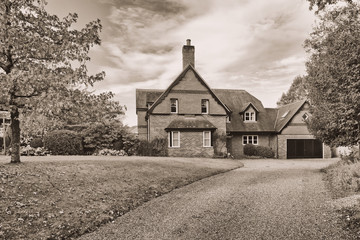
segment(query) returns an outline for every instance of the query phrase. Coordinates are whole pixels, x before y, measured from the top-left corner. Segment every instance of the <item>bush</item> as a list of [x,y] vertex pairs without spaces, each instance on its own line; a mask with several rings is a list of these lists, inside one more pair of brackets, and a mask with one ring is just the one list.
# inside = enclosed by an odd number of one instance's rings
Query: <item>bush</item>
[[272,149],[268,147],[262,146],[258,146],[250,144],[248,144],[244,146],[244,154],[248,156],[257,156],[267,158],[273,158],[275,155]]
[[248,156],[257,156],[255,146],[256,145],[248,144],[244,146],[244,154]]
[[29,145],[33,148],[38,148],[43,147],[43,142],[41,138],[33,138],[30,142],[30,144]]
[[342,197],[354,192],[360,192],[360,162],[354,163],[349,163],[342,160],[334,164],[331,165],[325,169],[327,182],[330,184],[332,192],[335,197]]
[[57,130],[47,134],[44,138],[44,144],[45,148],[49,150],[52,154],[57,155],[79,155],[83,154],[83,148],[82,139],[81,135],[75,132],[67,130]]
[[49,155],[50,153],[49,151],[42,147],[40,147],[34,148],[29,145],[27,146],[21,146],[20,149],[20,155],[25,156],[42,156]]
[[127,153],[123,150],[106,149],[101,149],[103,150],[97,151],[99,152],[94,155],[103,156],[127,156]]
[[157,138],[150,142],[149,142],[145,140],[141,140],[138,144],[136,153],[140,156],[168,156],[168,150],[167,152],[168,143],[166,138]]

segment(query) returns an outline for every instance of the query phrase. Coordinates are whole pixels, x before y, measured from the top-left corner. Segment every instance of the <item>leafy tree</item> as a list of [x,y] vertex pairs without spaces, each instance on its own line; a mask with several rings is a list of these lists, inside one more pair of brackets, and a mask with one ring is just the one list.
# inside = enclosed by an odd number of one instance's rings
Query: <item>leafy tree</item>
[[311,55],[310,59],[306,64],[308,76],[307,77],[307,84],[309,88],[309,95],[313,108],[313,115],[310,122],[310,130],[319,138],[327,144],[334,146],[349,146],[358,144],[360,141],[360,8],[359,4],[348,4],[347,6],[334,8],[320,17],[320,22],[306,41],[305,45],[307,50]]
[[308,92],[305,79],[307,77],[305,76],[297,76],[293,81],[293,82],[288,91],[286,92],[288,93],[283,93],[281,98],[277,103],[278,106],[282,106],[287,104],[302,100],[307,99]]
[[[331,5],[341,1],[342,0],[308,0],[310,4],[310,10],[311,10],[315,7],[313,6],[317,6],[317,10],[316,13],[318,13],[323,10],[324,10],[327,5]],[[351,0],[346,0],[346,2],[350,3],[354,2]]]
[[75,30],[71,25],[77,21],[77,14],[70,14],[61,20],[57,16],[48,14],[42,6],[44,0],[0,0],[0,85],[0,104],[4,104],[10,108],[12,137],[12,149],[11,162],[20,162],[20,127],[19,112],[24,111],[31,111],[39,105],[46,103],[49,115],[60,110],[65,103],[67,93],[69,96],[75,86],[80,84],[91,85],[95,82],[103,79],[104,72],[89,77],[86,64],[90,59],[87,53],[94,44],[100,44],[99,32],[101,28],[100,20],[90,22],[82,30]]
[[96,123],[106,123],[110,121],[119,122],[121,117],[124,113],[125,108],[119,104],[119,102],[113,100],[114,95],[111,92],[98,94],[99,95],[92,94],[85,90],[73,90],[65,93],[62,97],[63,99],[58,102],[59,106],[55,108],[49,108],[48,102],[42,102],[33,107],[33,111],[29,111],[22,115],[22,131],[24,136],[43,136],[45,132],[62,129],[66,126],[73,125],[84,125],[84,123],[88,125]]

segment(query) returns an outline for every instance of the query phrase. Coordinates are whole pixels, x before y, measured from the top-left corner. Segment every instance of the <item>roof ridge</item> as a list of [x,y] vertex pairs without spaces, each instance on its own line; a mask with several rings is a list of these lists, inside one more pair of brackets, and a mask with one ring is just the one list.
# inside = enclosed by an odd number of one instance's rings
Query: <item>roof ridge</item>
[[230,89],[216,88],[212,88],[213,90],[217,90],[232,91],[241,91],[248,92],[246,90],[242,89]]
[[278,109],[292,105],[302,103],[307,101],[308,100],[304,99],[302,100],[301,100],[294,102],[286,104],[282,106],[278,107]]

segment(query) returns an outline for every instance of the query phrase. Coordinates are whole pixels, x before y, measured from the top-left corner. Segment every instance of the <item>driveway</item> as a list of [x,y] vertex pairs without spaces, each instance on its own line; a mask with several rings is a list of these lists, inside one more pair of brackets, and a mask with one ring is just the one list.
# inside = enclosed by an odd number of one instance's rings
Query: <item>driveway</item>
[[95,232],[84,236],[79,239],[212,239],[344,239],[353,239],[337,224],[338,216],[330,205],[332,201],[322,181],[322,174],[319,170],[335,160],[245,160],[243,168],[235,170],[199,181],[160,197],[153,200],[119,218],[114,222],[107,225]]

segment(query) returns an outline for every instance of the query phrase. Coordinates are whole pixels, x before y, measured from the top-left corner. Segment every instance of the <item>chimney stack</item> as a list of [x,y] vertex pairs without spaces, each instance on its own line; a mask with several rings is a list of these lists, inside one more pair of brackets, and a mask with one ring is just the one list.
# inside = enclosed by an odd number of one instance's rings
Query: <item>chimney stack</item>
[[189,64],[193,66],[195,69],[195,55],[194,57],[195,50],[194,46],[191,46],[191,40],[189,39],[186,40],[186,45],[184,45],[182,49],[183,59],[183,69],[185,69]]

